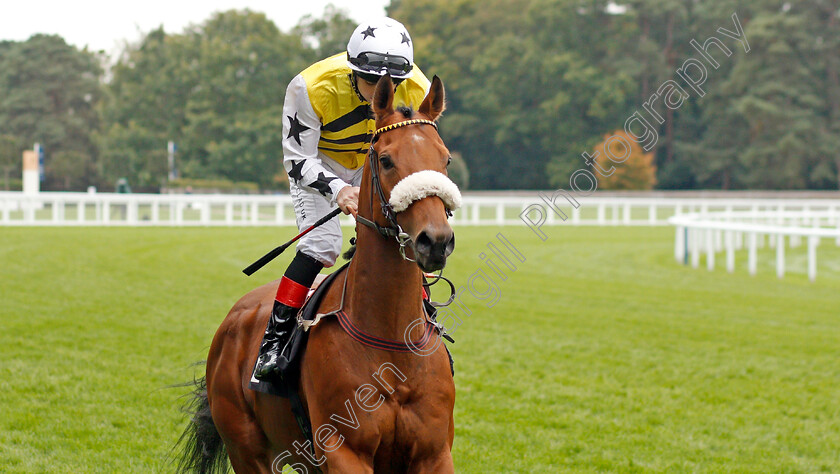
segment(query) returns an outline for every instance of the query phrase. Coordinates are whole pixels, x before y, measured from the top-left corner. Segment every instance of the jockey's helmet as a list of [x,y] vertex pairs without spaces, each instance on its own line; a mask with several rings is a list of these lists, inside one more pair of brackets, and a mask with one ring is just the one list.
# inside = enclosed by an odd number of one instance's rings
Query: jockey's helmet
[[411,77],[413,66],[413,43],[404,25],[396,20],[386,17],[372,19],[361,23],[355,30],[351,36],[347,46],[348,66],[359,75],[367,79],[371,78],[375,79],[389,73],[392,79],[401,80]]

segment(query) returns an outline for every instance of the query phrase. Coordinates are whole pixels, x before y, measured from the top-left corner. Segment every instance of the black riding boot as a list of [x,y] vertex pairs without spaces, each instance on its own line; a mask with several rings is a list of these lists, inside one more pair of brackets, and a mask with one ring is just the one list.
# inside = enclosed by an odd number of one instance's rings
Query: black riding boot
[[278,360],[283,349],[283,345],[289,340],[290,336],[296,325],[296,318],[299,308],[293,308],[275,300],[273,308],[260,350],[255,375],[256,379],[265,380],[270,379],[275,373],[277,369]]
[[[267,326],[254,373],[256,379],[267,380],[277,373],[282,353],[296,325],[296,319],[297,313],[305,300],[311,285],[323,266],[319,261],[298,251],[281,279],[275,298],[273,309]],[[287,361],[281,365],[288,366]]]

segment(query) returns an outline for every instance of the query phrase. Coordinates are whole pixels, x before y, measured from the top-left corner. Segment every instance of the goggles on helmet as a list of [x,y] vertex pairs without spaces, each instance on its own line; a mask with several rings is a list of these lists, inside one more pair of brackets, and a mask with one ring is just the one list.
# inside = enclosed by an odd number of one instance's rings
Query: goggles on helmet
[[394,56],[372,52],[364,52],[354,58],[352,57],[348,59],[351,64],[366,72],[381,74],[388,73],[392,76],[406,76],[413,68],[412,64],[405,58],[401,56]]

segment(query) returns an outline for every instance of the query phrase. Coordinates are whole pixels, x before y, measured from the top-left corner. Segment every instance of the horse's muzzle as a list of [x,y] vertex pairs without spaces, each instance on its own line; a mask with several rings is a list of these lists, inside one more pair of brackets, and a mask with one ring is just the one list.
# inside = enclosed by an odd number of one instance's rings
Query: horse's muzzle
[[422,270],[426,272],[433,272],[441,269],[445,266],[447,257],[453,252],[455,244],[454,232],[450,227],[439,231],[431,231],[425,230],[420,232],[413,242],[413,247],[416,261]]

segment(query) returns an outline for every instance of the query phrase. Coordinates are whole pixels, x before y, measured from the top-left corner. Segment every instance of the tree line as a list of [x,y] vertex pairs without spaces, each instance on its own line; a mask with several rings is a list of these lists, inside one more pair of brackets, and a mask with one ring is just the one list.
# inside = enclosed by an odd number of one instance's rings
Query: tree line
[[[639,133],[626,128],[629,117],[644,116],[657,139],[649,149],[634,145],[627,160],[615,165],[619,173],[600,182],[603,188],[622,189],[839,189],[840,167],[840,3],[836,0],[629,0],[622,2],[599,0],[392,0],[386,12],[406,24],[414,40],[416,63],[428,74],[441,76],[447,88],[447,108],[440,130],[449,148],[463,158],[456,173],[474,189],[541,189],[565,185],[574,169],[610,165],[585,156],[609,150],[610,134],[632,139]],[[253,183],[262,190],[283,189],[286,177],[281,165],[282,104],[286,86],[293,76],[313,62],[343,49],[356,23],[342,11],[329,6],[320,17],[305,17],[290,31],[281,31],[264,14],[246,10],[221,12],[177,34],[156,28],[112,60],[100,52],[77,50],[56,36],[37,35],[24,42],[0,42],[0,165],[5,173],[19,173],[20,151],[39,141],[47,149],[47,189],[80,189],[93,184],[105,189],[124,176],[134,189],[155,191],[167,182],[167,141],[177,142],[177,167],[182,178]],[[679,75],[700,74],[685,64],[693,58],[706,64],[701,94]],[[748,47],[718,31],[722,28],[734,33],[740,25]]]

